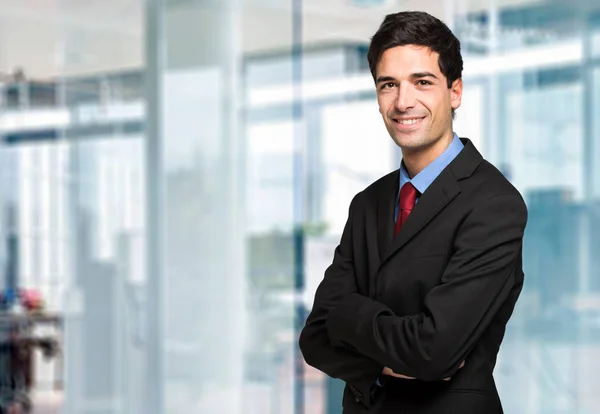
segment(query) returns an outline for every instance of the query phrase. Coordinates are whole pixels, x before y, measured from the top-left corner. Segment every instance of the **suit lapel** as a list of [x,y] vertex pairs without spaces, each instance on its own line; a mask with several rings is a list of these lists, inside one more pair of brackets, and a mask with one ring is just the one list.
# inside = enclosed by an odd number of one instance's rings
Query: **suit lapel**
[[442,172],[419,199],[418,203],[414,207],[404,224],[397,237],[394,238],[386,251],[381,258],[383,263],[394,253],[408,242],[419,232],[451,201],[460,193],[460,189],[450,169],[446,168]]
[[378,248],[380,260],[383,261],[385,255],[393,239],[394,225],[394,215],[396,203],[396,197],[399,184],[399,172],[398,170],[391,174],[389,180],[385,180],[379,188],[377,196],[378,199],[377,222]]
[[464,147],[457,156],[440,174],[420,197],[418,202],[404,224],[397,237],[393,237],[395,219],[394,214],[399,181],[399,172],[397,171],[388,182],[384,182],[380,187],[378,195],[378,246],[381,266],[393,254],[407,243],[419,232],[455,198],[461,191],[457,181],[468,177],[472,174],[483,159],[470,140],[461,137]]

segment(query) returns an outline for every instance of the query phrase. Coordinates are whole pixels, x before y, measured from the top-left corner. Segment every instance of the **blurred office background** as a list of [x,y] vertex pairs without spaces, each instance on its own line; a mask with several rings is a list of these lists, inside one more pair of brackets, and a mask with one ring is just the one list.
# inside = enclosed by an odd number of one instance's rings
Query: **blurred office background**
[[524,195],[530,211],[525,250],[525,287],[506,334],[494,374],[507,414],[600,413],[600,97],[600,5],[599,1],[459,0],[0,0],[0,286],[2,290],[0,320],[0,406],[24,400],[34,413],[97,414],[341,414],[341,385],[302,363],[296,340],[317,286],[339,240],[351,197],[377,178],[398,167],[401,155],[383,128],[366,59],[368,41],[387,12],[423,9],[443,19],[461,39],[465,62],[463,103],[455,123],[456,133],[471,138],[485,157],[501,169]]

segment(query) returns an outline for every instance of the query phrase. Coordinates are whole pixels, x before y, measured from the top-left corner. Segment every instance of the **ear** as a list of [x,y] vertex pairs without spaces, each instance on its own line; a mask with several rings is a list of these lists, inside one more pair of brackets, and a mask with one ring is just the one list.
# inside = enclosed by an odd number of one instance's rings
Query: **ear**
[[463,85],[462,78],[457,78],[453,83],[451,87],[450,94],[451,92],[451,107],[456,110],[460,107],[462,101],[462,97]]

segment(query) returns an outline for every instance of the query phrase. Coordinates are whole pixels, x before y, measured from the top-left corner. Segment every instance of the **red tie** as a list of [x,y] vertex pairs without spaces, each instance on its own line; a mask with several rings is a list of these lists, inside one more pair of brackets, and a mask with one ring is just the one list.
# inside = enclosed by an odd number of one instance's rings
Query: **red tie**
[[409,181],[402,186],[400,193],[399,202],[399,211],[395,227],[395,232],[394,236],[397,236],[402,226],[408,217],[414,207],[418,191],[416,189]]

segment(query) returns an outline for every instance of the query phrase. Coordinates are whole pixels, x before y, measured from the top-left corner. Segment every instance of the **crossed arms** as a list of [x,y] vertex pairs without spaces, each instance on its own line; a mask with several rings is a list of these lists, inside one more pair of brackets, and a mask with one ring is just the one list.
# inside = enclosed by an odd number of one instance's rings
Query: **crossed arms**
[[454,242],[454,252],[441,278],[441,283],[430,291],[425,298],[423,312],[408,316],[397,316],[385,305],[358,293],[353,255],[352,223],[359,194],[351,202],[348,219],[332,262],[316,292],[314,305],[299,340],[301,350],[307,363],[332,377],[345,381],[360,400],[368,406],[373,385],[386,367],[405,376],[427,381],[436,381],[451,377],[462,365],[467,355],[482,335],[514,287],[514,274],[521,248],[522,239],[527,219],[527,210],[519,194],[499,194],[479,203],[462,223]]

